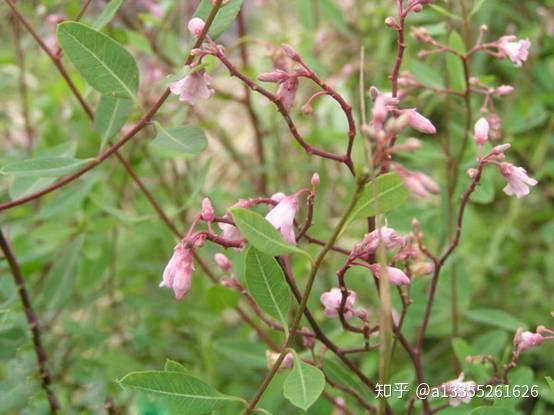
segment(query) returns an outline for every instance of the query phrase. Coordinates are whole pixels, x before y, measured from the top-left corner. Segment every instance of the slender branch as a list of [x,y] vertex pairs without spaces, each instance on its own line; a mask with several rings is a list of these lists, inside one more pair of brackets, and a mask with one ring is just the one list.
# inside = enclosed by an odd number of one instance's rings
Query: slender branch
[[40,327],[38,319],[34,311],[27,292],[21,271],[14,253],[12,250],[1,229],[0,230],[0,247],[9,265],[24,311],[29,328],[32,334],[33,343],[38,365],[41,384],[43,389],[46,393],[51,413],[56,414],[60,408],[59,403],[54,393],[51,388],[51,376],[47,366],[48,359],[47,354],[42,344]]

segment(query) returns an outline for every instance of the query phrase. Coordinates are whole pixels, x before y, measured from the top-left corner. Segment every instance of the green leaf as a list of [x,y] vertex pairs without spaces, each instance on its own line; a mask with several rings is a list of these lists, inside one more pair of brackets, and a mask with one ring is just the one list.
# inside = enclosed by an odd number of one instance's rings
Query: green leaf
[[175,361],[170,359],[166,359],[166,362],[164,366],[164,371],[169,372],[180,372],[187,373],[188,371],[183,365],[178,362]]
[[486,406],[482,406],[477,408],[476,408],[469,412],[469,415],[516,415],[516,413],[510,409],[497,407]]
[[206,302],[210,309],[216,312],[220,312],[226,309],[236,306],[239,300],[239,296],[237,292],[225,287],[220,285],[216,285],[209,288],[207,292]]
[[43,158],[30,159],[14,162],[9,164],[0,169],[0,174],[11,175],[25,177],[61,177],[73,173],[88,162],[90,160],[82,159],[78,159],[62,157],[45,157]]
[[[456,91],[464,91],[466,87],[465,83],[464,68],[461,59],[457,56],[451,53],[447,53],[446,60],[447,58],[447,68],[451,87]],[[450,48],[455,50],[460,53],[465,53],[465,46],[462,38],[457,31],[452,31],[449,38],[448,45]]]
[[9,189],[9,195],[12,200],[15,199],[26,196],[41,190],[47,187],[57,179],[50,177],[46,177],[28,176],[30,177],[22,176],[17,176],[11,185]]
[[285,280],[284,273],[276,260],[273,256],[263,253],[250,245],[245,255],[245,276],[248,289],[258,305],[264,312],[277,319],[281,322],[286,330],[288,326],[287,318],[290,307],[291,295],[289,287]]
[[166,129],[160,124],[155,122],[157,133],[155,139],[151,143],[152,146],[167,152],[172,155],[181,153],[190,154],[198,154],[206,148],[207,144],[207,140],[203,130],[195,126],[186,126]]
[[76,186],[75,188],[68,188],[55,198],[51,200],[41,208],[38,217],[41,219],[48,219],[70,212],[78,211],[79,208],[84,199],[88,196],[95,182],[94,180],[80,181],[80,186]]
[[294,365],[290,373],[285,380],[284,385],[284,396],[294,405],[306,411],[319,397],[323,391],[326,385],[324,374],[320,369],[305,363],[295,354]]
[[[218,37],[226,31],[228,27],[232,24],[241,8],[243,0],[231,0],[219,10],[209,30],[209,35],[214,39]],[[212,5],[212,0],[202,0],[195,13],[195,17],[199,17],[206,20],[210,12]]]
[[231,212],[234,222],[242,234],[252,246],[262,252],[272,256],[278,256],[291,253],[298,253],[303,254],[309,257],[308,253],[286,242],[274,227],[261,215],[251,210],[242,208],[233,208]]
[[472,321],[490,325],[508,330],[514,331],[521,327],[526,330],[527,324],[507,313],[501,310],[491,309],[479,309],[466,312],[466,317]]
[[454,15],[444,8],[433,4],[431,4],[430,7],[431,8],[437,12],[452,19],[461,20],[459,16]]
[[65,22],[58,25],[57,32],[58,39],[65,53],[79,72],[91,86],[102,94],[120,98],[134,98],[139,82],[139,73],[137,65],[131,54],[118,43],[109,37],[81,23],[73,22]]
[[149,393],[157,398],[165,400],[172,404],[175,413],[185,413],[188,415],[200,415],[208,413],[227,404],[240,400],[240,398],[224,395],[198,379],[184,373],[178,372],[150,371],[145,371],[141,372],[133,372],[128,374],[117,382],[124,388]]
[[95,127],[100,136],[101,142],[101,148],[103,148],[109,140],[115,136],[121,129],[124,125],[133,109],[133,101],[129,99],[120,99],[110,96],[102,95],[95,114]]
[[[357,218],[362,217],[375,216],[377,213],[377,207],[380,214],[385,213],[396,208],[402,204],[408,196],[408,192],[401,178],[395,173],[387,173],[376,178],[374,182],[367,184],[351,216],[351,220]],[[374,194],[374,187],[378,193]]]
[[111,0],[104,8],[94,23],[93,26],[96,30],[100,30],[102,28],[111,21],[121,6],[124,0]]
[[63,254],[48,273],[45,279],[46,283],[44,287],[41,291],[38,303],[42,306],[49,310],[56,310],[65,304],[72,294],[77,270],[78,261],[81,254],[81,249],[84,239],[84,235],[80,235],[66,248]]

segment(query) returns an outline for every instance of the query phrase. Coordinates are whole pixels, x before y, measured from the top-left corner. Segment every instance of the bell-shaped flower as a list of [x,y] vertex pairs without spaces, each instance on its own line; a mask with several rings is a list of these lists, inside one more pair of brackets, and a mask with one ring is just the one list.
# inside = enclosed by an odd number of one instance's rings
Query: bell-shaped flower
[[[321,295],[320,300],[321,304],[325,307],[325,316],[330,317],[337,317],[339,312],[342,299],[343,295],[341,289],[337,288],[332,288],[330,291],[326,292]],[[349,294],[346,300],[344,308],[344,316],[346,320],[351,319],[353,315],[353,310],[354,304],[356,300],[356,293],[353,291],[348,291]]]
[[[387,266],[386,270],[390,283],[397,286],[404,285],[409,285],[411,282],[410,278],[400,269],[395,267]],[[371,264],[369,267],[374,274],[376,278],[381,279],[382,275],[382,268],[380,264]]]
[[510,35],[501,37],[498,42],[498,48],[501,53],[506,56],[514,63],[516,67],[521,67],[523,62],[527,60],[531,44],[529,40],[525,39],[517,40],[516,36]]
[[524,168],[515,166],[510,163],[503,162],[499,164],[499,169],[503,177],[507,180],[508,184],[502,189],[505,193],[511,196],[514,195],[518,198],[526,197],[530,192],[529,186],[535,186],[538,182],[538,181],[528,176],[526,171]]
[[198,99],[207,99],[213,95],[214,91],[210,86],[211,78],[204,70],[199,70],[186,76],[180,80],[171,83],[169,86],[170,91],[174,94],[179,96],[180,101],[185,102],[191,105],[194,105]]
[[518,356],[523,351],[528,349],[539,345],[543,343],[544,338],[541,334],[528,331],[524,331],[520,327],[517,331],[513,341],[515,349],[515,354]]
[[292,244],[296,244],[296,240],[294,230],[294,220],[297,210],[297,202],[295,195],[287,196],[281,199],[277,205],[264,217],[279,231],[285,240]]
[[180,300],[187,294],[191,286],[192,274],[194,270],[193,261],[193,253],[191,248],[185,248],[182,244],[178,244],[175,248],[173,254],[165,268],[163,274],[163,279],[159,286],[173,289],[175,294],[176,299]]

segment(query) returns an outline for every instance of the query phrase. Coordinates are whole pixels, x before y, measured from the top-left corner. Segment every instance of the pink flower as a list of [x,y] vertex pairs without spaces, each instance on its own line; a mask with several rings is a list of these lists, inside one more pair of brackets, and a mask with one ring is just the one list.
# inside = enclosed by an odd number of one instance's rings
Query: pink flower
[[180,101],[186,102],[193,106],[198,98],[207,99],[213,95],[214,91],[210,86],[211,78],[204,70],[199,70],[188,75],[182,79],[174,82],[170,84],[169,88],[172,93],[180,96]]
[[199,37],[202,32],[205,26],[205,22],[200,18],[196,17],[191,19],[188,23],[188,29],[194,36]]
[[515,354],[518,356],[523,351],[536,346],[540,345],[544,340],[541,334],[528,331],[523,331],[523,329],[519,328],[516,333],[513,341],[515,349]]
[[413,172],[406,169],[396,163],[391,163],[391,167],[402,179],[406,187],[413,195],[424,199],[428,198],[432,194],[440,193],[440,187],[431,177],[421,172]]
[[[325,316],[330,317],[337,317],[340,307],[342,300],[342,293],[341,289],[337,288],[332,288],[330,291],[326,292],[321,295],[320,300],[321,304],[325,307]],[[348,291],[349,294],[346,300],[344,308],[344,316],[346,320],[352,319],[353,314],[352,312],[354,304],[356,300],[356,293],[352,291]]]
[[394,229],[385,226],[378,229],[376,229],[365,235],[361,243],[357,244],[353,249],[352,254],[357,257],[368,260],[370,255],[376,252],[379,243],[382,243],[385,249],[390,251],[398,247],[402,247],[403,243],[403,239],[398,235]]
[[297,76],[282,70],[278,69],[271,72],[258,75],[258,80],[265,82],[279,83],[280,85],[278,93],[278,97],[286,110],[290,111],[294,103],[299,82]]
[[520,67],[524,61],[526,61],[528,57],[529,49],[531,45],[530,41],[528,39],[522,40],[518,40],[514,35],[500,37],[498,48],[501,53],[506,56],[514,63],[516,67]]
[[526,170],[521,167],[517,167],[510,163],[503,162],[499,164],[499,169],[503,177],[507,180],[508,184],[503,190],[507,195],[516,195],[517,198],[521,198],[527,196],[530,191],[529,186],[535,186],[538,182],[538,181],[528,176]]
[[294,220],[297,209],[297,203],[296,196],[293,195],[284,197],[266,216],[266,219],[279,231],[285,240],[292,244],[296,244],[294,229]]
[[376,98],[374,102],[372,113],[373,121],[375,128],[380,130],[387,116],[388,110],[387,110],[385,97],[380,93]]
[[222,231],[221,237],[227,240],[234,241],[238,241],[243,239],[241,234],[237,227],[233,225],[226,223],[221,222],[217,224]]
[[402,112],[407,114],[407,121],[410,126],[415,129],[423,133],[428,134],[436,134],[436,128],[431,121],[419,113],[414,109],[409,109]]
[[476,143],[481,146],[482,145],[488,140],[489,129],[489,125],[488,121],[484,118],[482,116],[476,123],[474,129],[474,138]]
[[185,296],[191,287],[192,273],[194,269],[193,262],[193,253],[191,249],[185,248],[182,244],[178,244],[175,248],[172,256],[164,270],[162,283],[160,283],[160,287],[165,287],[173,289],[175,294],[176,299],[180,300]]
[[314,188],[316,188],[319,186],[320,182],[320,177],[318,173],[317,172],[313,174],[311,179],[311,183]]
[[[408,276],[401,270],[395,267],[387,266],[387,273],[390,283],[397,286],[404,285],[409,285],[411,282]],[[369,267],[374,274],[376,278],[380,279],[382,273],[380,264],[371,264]]]
[[497,88],[496,87],[495,93],[497,96],[501,96],[510,94],[514,91],[514,87],[513,87],[509,85],[502,85]]
[[471,400],[474,395],[475,390],[477,385],[474,381],[470,381],[464,382],[464,373],[462,372],[457,379],[452,380],[443,384],[439,387],[443,392],[449,396],[449,405],[455,407],[459,406],[462,402],[468,404]]
[[230,260],[225,255],[221,253],[217,253],[216,255],[215,253],[214,259],[218,266],[223,270],[228,272],[232,270],[232,264]]

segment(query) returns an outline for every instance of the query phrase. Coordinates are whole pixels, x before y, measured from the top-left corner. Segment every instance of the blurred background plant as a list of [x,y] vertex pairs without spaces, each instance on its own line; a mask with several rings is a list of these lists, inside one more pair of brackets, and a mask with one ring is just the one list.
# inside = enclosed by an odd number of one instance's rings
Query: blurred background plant
[[[41,199],[0,213],[1,228],[10,240],[42,327],[44,348],[48,351],[53,388],[65,413],[170,413],[161,403],[122,390],[115,381],[130,371],[163,368],[166,358],[181,363],[189,372],[225,393],[246,397],[253,395],[266,369],[265,348],[232,308],[239,298],[222,295],[199,270],[195,273],[192,291],[183,302],[174,301],[170,291],[156,288],[176,239],[117,161],[112,158],[74,183]],[[488,379],[485,368],[465,362],[466,355],[487,354],[509,361],[513,336],[518,327],[552,326],[554,255],[553,185],[554,105],[554,1],[440,0],[408,20],[408,26],[422,27],[446,45],[456,32],[467,46],[474,43],[482,23],[488,25],[488,40],[512,33],[531,40],[530,57],[522,69],[483,54],[474,59],[470,70],[488,85],[514,84],[515,92],[494,104],[502,122],[500,142],[511,142],[514,162],[527,168],[540,182],[528,198],[520,200],[502,194],[503,180],[499,175],[487,174],[468,207],[462,243],[440,281],[424,357],[427,375],[436,384],[457,377],[460,370],[476,381]],[[312,234],[323,239],[342,210],[353,186],[345,168],[333,162],[308,156],[292,139],[278,112],[261,96],[250,94],[222,66],[207,60],[216,93],[211,99],[187,107],[172,96],[156,117],[170,128],[185,122],[202,126],[207,135],[207,149],[194,157],[151,145],[155,127],[147,126],[121,152],[182,233],[199,212],[202,198],[209,195],[219,215],[240,198],[295,191],[316,171],[322,176]],[[238,19],[218,41],[226,46],[226,54],[251,77],[271,70],[281,42],[292,44],[312,68],[359,110],[360,47],[365,51],[363,91],[374,85],[386,92],[390,90],[389,76],[396,49],[396,33],[382,22],[395,11],[393,0],[298,0],[293,2],[246,0]],[[4,2],[0,7],[0,95],[0,167],[18,160],[43,156],[95,157],[105,143],[46,56]],[[102,25],[105,1],[21,1],[16,4],[50,47],[57,51],[55,28],[59,21],[81,15],[81,22],[99,27],[130,51],[140,66],[139,102],[147,109],[168,85],[167,76],[177,73],[193,41],[185,26],[196,9],[197,1],[127,1]],[[449,232],[447,180],[456,174],[458,187],[450,190],[454,201],[468,184],[466,169],[474,164],[475,151],[467,150],[455,174],[447,154],[461,152],[466,114],[464,99],[417,88],[408,95],[404,106],[415,106],[436,124],[439,134],[421,139],[422,148],[415,154],[402,153],[403,166],[424,171],[441,184],[442,193],[423,200],[413,198],[386,216],[389,225],[409,233],[413,216],[418,218],[432,248],[442,247]],[[7,263],[0,258],[0,413],[47,413],[48,406],[38,378],[33,347],[24,314]],[[551,345],[527,352],[511,375],[511,383],[539,385],[540,397],[531,399],[496,399],[494,405],[515,413],[539,415],[554,412],[554,393],[544,379],[554,373]],[[339,152],[345,146],[346,121],[330,100],[320,99],[309,116],[294,108],[295,121],[310,144]],[[423,45],[408,35],[404,66],[424,85],[456,88],[457,70],[444,55],[417,57]],[[54,177],[0,177],[1,202],[22,197],[51,184]],[[423,316],[428,280],[418,278],[412,286],[412,303],[403,329],[413,334]],[[341,258],[325,261],[310,303],[318,318],[324,315],[318,296],[332,287]],[[277,414],[303,413],[284,400],[280,391],[284,376],[280,372],[259,405]],[[378,314],[378,300],[364,273],[353,269],[349,286],[371,313]],[[395,382],[415,382],[408,357],[397,350],[391,363]],[[67,62],[71,76],[87,101],[96,108],[100,97]],[[352,246],[368,230],[363,222],[356,222],[341,239],[341,245]],[[366,375],[376,375],[379,355],[368,353],[357,362]],[[338,414],[340,410],[322,397],[309,411],[312,415]],[[332,338],[347,346],[352,339],[335,320],[321,324],[336,333]],[[361,386],[335,363],[328,372],[355,389]],[[351,397],[329,387],[329,396],[344,398],[354,414],[363,412]],[[453,328],[451,278],[457,281],[456,299],[459,325]],[[315,90],[308,83],[301,83],[296,102],[304,102]],[[229,250],[236,274],[242,276],[241,256]],[[208,263],[219,250],[209,245],[200,252]],[[408,401],[397,399],[390,404],[402,414]],[[446,414],[468,413],[467,407],[445,409]],[[295,276],[305,274],[305,264],[294,263]],[[474,97],[474,122],[483,99]],[[237,414],[236,406],[215,413]],[[129,117],[136,122],[142,116],[137,109]],[[363,153],[360,143],[353,154]]]

